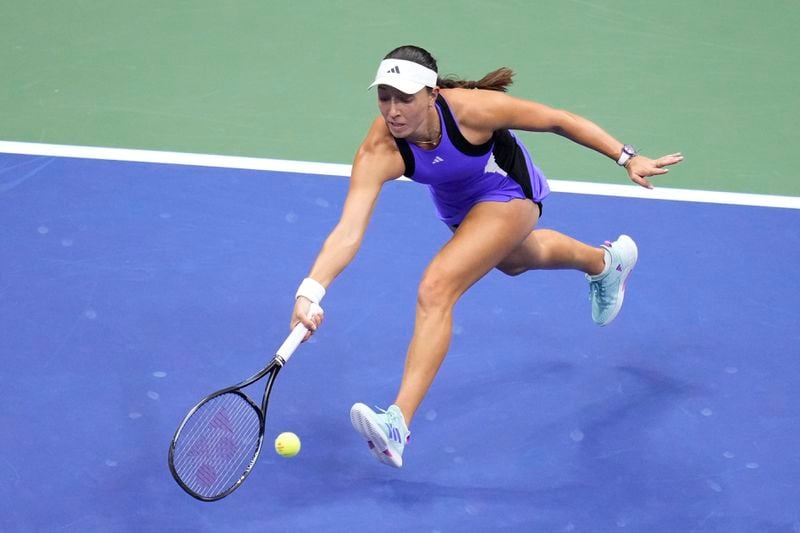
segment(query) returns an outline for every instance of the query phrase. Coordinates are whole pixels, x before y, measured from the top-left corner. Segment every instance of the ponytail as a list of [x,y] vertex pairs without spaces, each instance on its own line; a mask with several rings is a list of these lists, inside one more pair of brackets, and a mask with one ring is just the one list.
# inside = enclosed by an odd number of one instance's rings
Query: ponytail
[[[480,89],[506,92],[508,87],[513,83],[514,72],[505,66],[489,73],[477,81],[462,80],[452,75],[437,79],[437,85],[442,88],[455,88]],[[438,73],[438,66],[434,57],[425,49],[412,45],[406,45],[396,48],[387,54],[383,59],[401,59],[415,62]]]
[[513,81],[514,72],[510,69],[506,67],[502,67],[487,74],[478,81],[471,81],[463,80],[451,75],[437,80],[437,85],[442,88],[454,88],[479,89],[506,92]]

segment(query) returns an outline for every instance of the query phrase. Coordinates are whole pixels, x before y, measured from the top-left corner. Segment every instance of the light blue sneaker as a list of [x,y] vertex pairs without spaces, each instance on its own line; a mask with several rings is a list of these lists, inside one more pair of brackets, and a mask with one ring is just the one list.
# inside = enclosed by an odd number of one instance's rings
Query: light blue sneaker
[[605,326],[615,319],[621,308],[623,302],[627,279],[638,259],[638,250],[634,241],[628,235],[621,235],[614,243],[606,241],[602,247],[610,253],[611,259],[611,266],[606,274],[595,276],[585,275],[589,282],[590,290],[589,296],[592,303],[592,318],[598,325]]
[[396,405],[389,406],[388,410],[377,413],[363,403],[357,403],[352,406],[350,414],[352,425],[367,442],[372,452],[380,462],[396,468],[401,468],[403,463],[402,456],[405,445],[410,440],[410,434],[401,411]]

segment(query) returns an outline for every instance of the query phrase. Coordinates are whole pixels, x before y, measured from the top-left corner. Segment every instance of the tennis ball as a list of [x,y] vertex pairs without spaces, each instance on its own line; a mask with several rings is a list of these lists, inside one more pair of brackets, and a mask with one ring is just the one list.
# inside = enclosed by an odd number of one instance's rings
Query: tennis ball
[[289,432],[285,432],[278,435],[275,441],[275,450],[280,455],[288,458],[293,457],[299,453],[301,446],[300,438],[295,433]]

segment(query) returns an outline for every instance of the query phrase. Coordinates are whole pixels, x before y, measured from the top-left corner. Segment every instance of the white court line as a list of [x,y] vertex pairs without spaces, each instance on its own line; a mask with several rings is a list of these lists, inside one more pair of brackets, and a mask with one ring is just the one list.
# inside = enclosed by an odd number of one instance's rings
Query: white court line
[[[194,166],[287,172],[307,174],[350,177],[351,165],[246,157],[161,151],[19,142],[0,141],[0,153],[62,157]],[[800,209],[800,197],[682,189],[662,187],[650,190],[632,185],[606,184],[555,179],[548,179],[552,192],[692,202]]]

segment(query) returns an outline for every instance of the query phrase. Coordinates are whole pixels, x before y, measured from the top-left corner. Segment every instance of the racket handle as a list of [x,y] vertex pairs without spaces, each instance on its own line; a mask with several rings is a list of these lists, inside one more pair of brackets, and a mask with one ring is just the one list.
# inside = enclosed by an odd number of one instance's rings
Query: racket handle
[[[301,343],[308,330],[302,323],[298,323],[281,346],[278,349],[275,356],[282,361],[282,365],[286,363]],[[322,312],[321,307],[315,303],[311,303],[308,316],[313,317]]]

